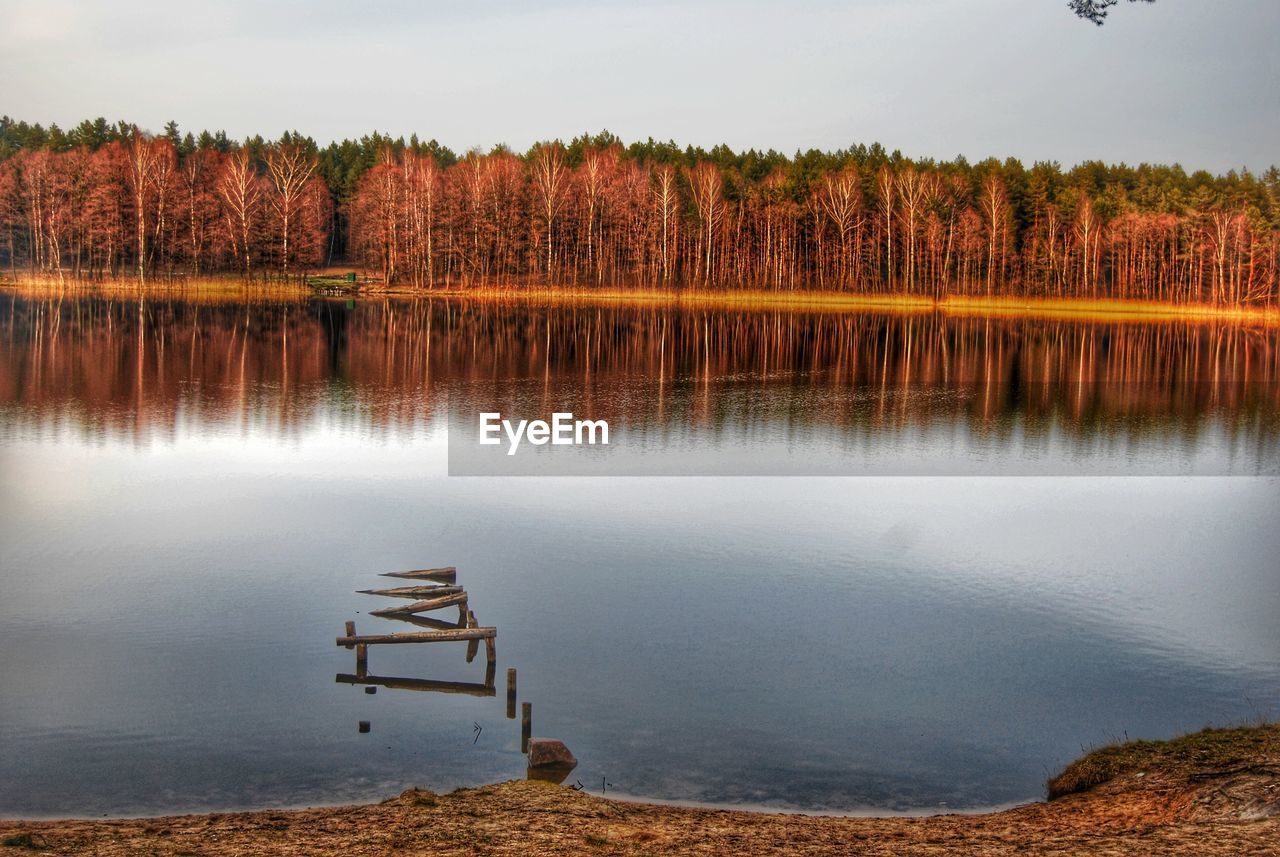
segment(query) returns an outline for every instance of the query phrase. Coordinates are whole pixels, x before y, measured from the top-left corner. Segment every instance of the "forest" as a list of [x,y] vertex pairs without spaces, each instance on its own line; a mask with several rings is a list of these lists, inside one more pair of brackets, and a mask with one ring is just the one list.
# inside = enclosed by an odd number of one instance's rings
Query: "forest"
[[299,278],[328,267],[360,268],[376,281],[411,289],[547,286],[817,290],[932,297],[1009,295],[1243,305],[1280,305],[1280,170],[1189,173],[1180,166],[1083,163],[1067,170],[1055,163],[913,159],[873,143],[830,152],[734,151],[723,144],[709,150],[653,141],[627,144],[607,132],[536,144],[522,154],[503,146],[458,154],[437,142],[372,135],[322,146],[300,133],[235,141],[222,132],[182,133],[174,122],[152,135],[129,123],[88,120],[66,131],[2,117],[0,121],[0,265],[11,276],[174,281],[218,275],[254,280]]

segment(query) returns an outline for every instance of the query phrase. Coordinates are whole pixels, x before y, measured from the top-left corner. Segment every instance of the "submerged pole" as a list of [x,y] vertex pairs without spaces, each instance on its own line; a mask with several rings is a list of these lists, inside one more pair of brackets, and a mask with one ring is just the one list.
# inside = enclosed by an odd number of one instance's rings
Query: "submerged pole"
[[506,717],[509,719],[515,719],[516,714],[517,688],[517,671],[514,667],[507,670],[507,700]]
[[532,706],[530,702],[523,702],[522,707],[521,750],[522,753],[527,753],[531,734],[532,712],[531,714]]

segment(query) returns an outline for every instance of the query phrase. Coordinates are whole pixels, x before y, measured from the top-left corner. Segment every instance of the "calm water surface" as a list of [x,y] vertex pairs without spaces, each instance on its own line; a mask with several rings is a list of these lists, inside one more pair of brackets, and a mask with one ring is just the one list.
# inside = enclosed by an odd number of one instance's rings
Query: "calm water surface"
[[[1280,581],[1276,511],[1280,495],[1280,346],[1275,333],[1221,326],[681,311],[630,307],[532,307],[452,302],[234,303],[0,299],[0,815],[147,813],[377,799],[412,785],[443,789],[524,775],[517,722],[505,718],[504,670],[518,667],[520,700],[533,703],[535,733],[564,739],[581,760],[569,781],[612,794],[822,810],[961,808],[1037,799],[1044,779],[1088,745],[1280,713]],[[351,618],[362,632],[408,630],[366,614],[382,601],[353,591],[388,583],[379,571],[455,564],[481,624],[498,626],[496,697],[363,688],[334,682],[355,664],[333,641]],[[673,474],[661,477],[447,477],[449,417],[496,399],[513,408],[606,411],[623,439],[599,472]],[[483,683],[484,655],[467,664],[466,644],[374,648],[369,671],[382,676]],[[803,478],[673,477],[681,473],[807,473]]]

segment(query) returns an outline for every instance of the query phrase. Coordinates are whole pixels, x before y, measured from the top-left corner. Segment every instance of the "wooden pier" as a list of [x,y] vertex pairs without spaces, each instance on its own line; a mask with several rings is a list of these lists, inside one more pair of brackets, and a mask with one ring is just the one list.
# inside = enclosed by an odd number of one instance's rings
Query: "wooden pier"
[[[457,583],[456,567],[442,567],[390,572],[381,576],[413,581],[410,585],[358,590],[359,593],[409,602],[370,610],[369,615],[385,620],[401,622],[426,629],[379,634],[357,633],[354,621],[346,621],[343,634],[335,638],[336,645],[355,652],[355,673],[337,673],[336,683],[361,686],[371,695],[378,688],[460,694],[481,697],[496,697],[496,627],[480,625],[470,605],[467,591]],[[466,661],[469,665],[476,658],[481,640],[486,645],[486,667],[483,682],[444,681],[426,678],[372,675],[368,669],[369,646],[416,644],[438,642],[467,642]],[[516,668],[507,668],[505,718],[515,721],[519,710],[521,752],[529,753],[532,730],[532,703],[518,701]],[[452,607],[459,609],[456,621],[448,621],[425,614]],[[369,721],[360,721],[360,733],[371,729]],[[529,775],[545,777],[536,766],[531,766]]]
[[[480,627],[470,607],[467,591],[456,583],[456,567],[448,566],[385,573],[381,576],[412,580],[414,585],[375,589],[357,590],[361,594],[368,594],[387,598],[408,599],[410,603],[371,610],[368,615],[431,628],[427,631],[357,635],[354,621],[346,621],[343,635],[336,638],[336,644],[356,652],[356,676],[347,676],[355,683],[375,684],[368,675],[368,647],[372,645],[410,644],[436,642],[468,642],[466,661],[472,662],[478,652],[479,642],[484,640],[488,666],[485,685],[492,686],[494,667],[496,663],[496,627]],[[457,607],[459,614],[456,623],[448,622],[422,614],[449,607]],[[396,686],[405,687],[405,681],[430,681],[406,679]]]

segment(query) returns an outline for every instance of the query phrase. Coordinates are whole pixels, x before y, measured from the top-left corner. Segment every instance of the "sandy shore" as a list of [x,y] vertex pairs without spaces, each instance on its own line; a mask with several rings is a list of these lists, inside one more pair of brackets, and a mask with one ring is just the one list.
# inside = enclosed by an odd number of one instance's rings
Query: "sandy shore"
[[899,818],[820,817],[651,805],[610,800],[535,781],[515,781],[442,795],[415,789],[380,804],[293,811],[266,811],[126,820],[0,821],[0,854],[191,855],[359,855],[708,854],[1011,855],[1015,854],[1280,855],[1280,725],[1243,729],[1205,731],[1170,742],[1129,744],[1097,751],[1073,764],[1050,786],[1062,796],[992,814]]

